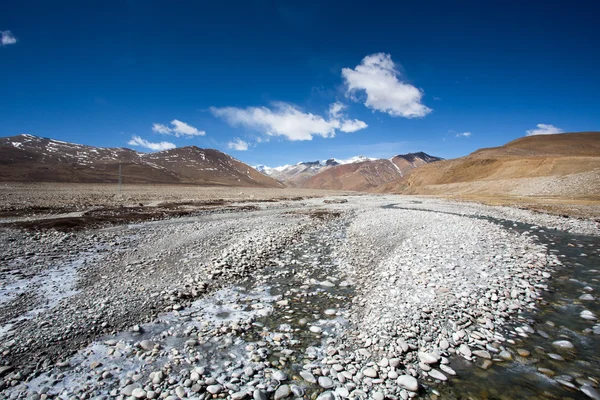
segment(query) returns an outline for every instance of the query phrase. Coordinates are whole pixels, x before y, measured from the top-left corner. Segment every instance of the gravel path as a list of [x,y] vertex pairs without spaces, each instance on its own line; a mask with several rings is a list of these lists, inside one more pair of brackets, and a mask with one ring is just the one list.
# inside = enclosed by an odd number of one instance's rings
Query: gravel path
[[600,235],[596,222],[557,217],[520,210],[402,196],[355,196],[344,202],[325,203],[322,199],[261,204],[251,211],[229,211],[148,223],[66,233],[52,231],[26,232],[4,228],[0,240],[0,354],[0,389],[5,397],[18,398],[250,398],[318,397],[322,399],[345,398],[406,398],[433,393],[430,388],[453,377],[449,359],[458,356],[481,365],[508,354],[505,326],[524,310],[533,310],[560,260],[530,235],[508,231],[489,218],[507,219],[589,235]]

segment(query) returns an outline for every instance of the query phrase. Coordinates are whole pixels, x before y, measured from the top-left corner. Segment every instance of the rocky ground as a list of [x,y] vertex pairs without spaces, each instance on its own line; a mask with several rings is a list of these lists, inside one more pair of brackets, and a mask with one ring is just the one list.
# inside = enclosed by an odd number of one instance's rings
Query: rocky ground
[[[313,199],[235,204],[139,224],[106,224],[88,229],[36,229],[35,225],[4,225],[0,239],[0,354],[0,395],[9,398],[276,398],[403,398],[444,396],[444,387],[461,378],[455,365],[457,358],[485,371],[513,359],[529,357],[519,346],[519,334],[528,335],[531,328],[519,322],[525,313],[536,311],[556,271],[564,267],[560,257],[537,239],[535,226],[524,232],[509,230],[499,220],[540,226],[583,235],[600,236],[600,228],[594,220],[564,218],[522,210],[402,196],[349,196]],[[558,375],[552,383],[576,396],[598,398],[598,373],[592,369],[587,376]],[[599,333],[595,293],[589,293],[587,307],[577,314],[593,349]],[[556,337],[557,347],[581,346],[578,341]],[[585,251],[597,258],[598,245]],[[587,355],[586,362],[597,365],[598,359]]]

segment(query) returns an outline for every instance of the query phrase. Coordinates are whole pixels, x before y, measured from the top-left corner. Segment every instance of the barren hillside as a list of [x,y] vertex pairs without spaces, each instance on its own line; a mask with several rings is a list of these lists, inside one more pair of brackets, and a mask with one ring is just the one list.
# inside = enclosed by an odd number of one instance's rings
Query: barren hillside
[[220,151],[191,146],[147,154],[124,148],[102,148],[71,143],[28,135],[0,138],[0,181],[29,182],[113,183],[117,182],[120,164],[124,183],[172,183],[257,187],[284,187],[281,183],[260,173],[249,166]]
[[600,132],[583,132],[552,135],[531,136],[518,139],[500,147],[481,149],[465,157],[428,164],[412,171],[406,176],[378,187],[375,191],[381,192],[460,196],[509,196],[552,197],[588,199],[600,199]]

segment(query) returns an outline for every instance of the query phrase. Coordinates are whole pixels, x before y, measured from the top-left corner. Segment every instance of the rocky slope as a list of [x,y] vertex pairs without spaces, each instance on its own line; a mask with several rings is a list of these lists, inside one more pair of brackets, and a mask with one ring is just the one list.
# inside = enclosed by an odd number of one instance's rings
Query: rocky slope
[[279,182],[262,174],[245,164],[224,153],[211,149],[203,149],[193,146],[185,147],[147,154],[124,148],[102,148],[71,143],[28,135],[0,138],[0,181],[29,182],[44,182],[117,183],[119,166],[122,166],[123,183],[174,183],[258,187],[283,187]]
[[600,132],[583,132],[552,135],[531,136],[518,139],[500,147],[481,149],[465,157],[433,163],[413,171],[406,176],[374,189],[379,192],[422,194],[489,196],[553,196],[569,198],[600,198]]
[[334,166],[323,170],[303,182],[301,186],[305,188],[322,189],[347,190],[363,191],[372,189],[383,184],[390,182],[402,177],[411,170],[420,166],[437,161],[442,160],[440,158],[431,156],[422,152],[394,156],[390,159],[379,159]]
[[366,190],[394,180],[405,175],[408,171],[421,165],[440,160],[440,158],[431,156],[422,152],[394,156],[390,159],[379,159],[357,156],[346,160],[330,159],[322,161],[302,162],[295,165],[288,165],[272,168],[257,165],[256,169],[263,173],[276,179],[290,187],[296,187],[318,189],[347,190]]

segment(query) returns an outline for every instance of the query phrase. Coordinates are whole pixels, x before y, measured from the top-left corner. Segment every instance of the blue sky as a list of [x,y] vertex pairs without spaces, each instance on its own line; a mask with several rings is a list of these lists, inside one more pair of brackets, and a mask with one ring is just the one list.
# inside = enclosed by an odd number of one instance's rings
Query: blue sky
[[395,154],[420,151],[447,158],[463,156],[479,148],[500,145],[531,132],[600,130],[600,35],[597,29],[598,2],[586,1],[424,1],[418,2],[248,1],[72,1],[25,1],[3,3],[0,14],[1,43],[0,48],[0,137],[24,133],[98,146],[130,147],[149,152],[143,145],[159,148],[193,145],[220,149],[247,163],[273,166],[330,157],[345,158],[360,154],[373,157],[390,157]]

